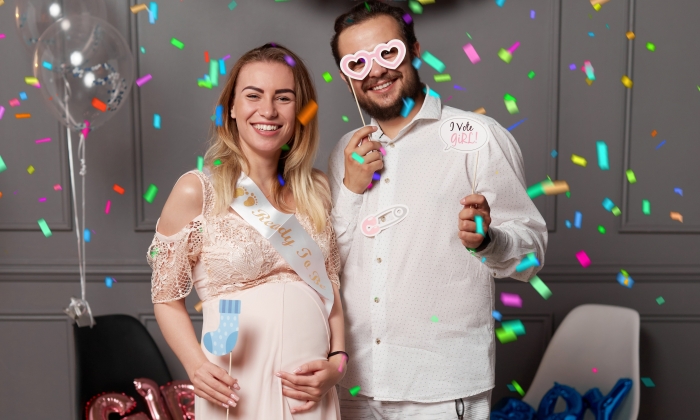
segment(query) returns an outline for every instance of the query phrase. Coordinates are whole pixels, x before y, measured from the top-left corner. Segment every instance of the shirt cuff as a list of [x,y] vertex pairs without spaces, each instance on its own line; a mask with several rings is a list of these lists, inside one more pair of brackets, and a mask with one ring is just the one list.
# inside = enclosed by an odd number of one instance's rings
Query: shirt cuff
[[363,198],[363,194],[357,194],[349,190],[341,180],[339,193],[334,206],[335,214],[341,219],[348,222],[356,216],[357,212],[357,208],[361,206]]
[[482,243],[475,251],[476,254],[483,257],[489,257],[494,255],[498,253],[499,246],[503,244],[503,233],[497,228],[493,227],[489,227],[486,237]]

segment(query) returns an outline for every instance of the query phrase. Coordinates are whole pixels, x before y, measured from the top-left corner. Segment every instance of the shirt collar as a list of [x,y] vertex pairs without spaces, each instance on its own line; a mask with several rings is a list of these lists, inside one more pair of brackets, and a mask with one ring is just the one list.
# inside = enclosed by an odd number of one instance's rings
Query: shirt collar
[[[402,128],[394,140],[395,141],[401,137],[415,124],[419,121],[424,119],[429,120],[440,120],[442,112],[441,105],[441,101],[439,97],[431,95],[431,90],[427,84],[425,86],[425,96],[424,101],[420,110],[414,117],[409,124]],[[383,135],[383,131],[375,119],[373,117],[370,124],[380,128],[374,134],[374,139],[381,141],[386,141],[386,138],[382,139]]]

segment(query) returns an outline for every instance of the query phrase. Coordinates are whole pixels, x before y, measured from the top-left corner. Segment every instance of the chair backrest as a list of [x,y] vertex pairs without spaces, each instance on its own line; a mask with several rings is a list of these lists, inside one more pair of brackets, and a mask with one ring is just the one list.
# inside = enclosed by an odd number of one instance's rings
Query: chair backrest
[[163,385],[172,380],[169,370],[154,340],[140,321],[130,315],[108,315],[95,317],[96,325],[91,328],[74,326],[74,336],[76,360],[76,382],[79,419],[85,419],[85,405],[93,396],[106,392],[124,393],[135,399],[138,405],[134,411],[148,413],[147,407],[135,389],[133,380],[137,378],[148,378],[154,380],[159,385]]
[[[628,378],[633,380],[633,388],[613,416],[615,420],[637,420],[640,399],[639,360],[639,343],[640,321],[638,312],[628,308],[596,304],[586,304],[574,308],[565,318],[557,330],[548,346],[531,385],[522,400],[536,408],[545,394],[556,382],[573,387],[582,395],[591,388],[598,387],[603,395],[607,395],[619,378]],[[594,367],[598,372],[593,372]]]

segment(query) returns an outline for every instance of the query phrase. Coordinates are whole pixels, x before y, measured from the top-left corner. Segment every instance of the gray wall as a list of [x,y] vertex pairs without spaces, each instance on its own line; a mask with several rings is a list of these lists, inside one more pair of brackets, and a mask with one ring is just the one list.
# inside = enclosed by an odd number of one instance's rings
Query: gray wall
[[[528,119],[512,131],[524,153],[528,185],[549,177],[569,181],[572,195],[534,199],[551,229],[546,265],[540,276],[555,294],[544,302],[528,284],[498,279],[497,290],[520,294],[525,302],[522,309],[498,307],[506,317],[522,319],[528,332],[515,343],[497,344],[497,382],[493,401],[511,394],[505,386],[514,378],[527,390],[553,331],[571,309],[583,303],[602,303],[635,308],[641,315],[641,375],[652,377],[657,387],[642,389],[640,419],[693,418],[695,411],[689,403],[700,369],[690,356],[697,352],[700,334],[698,242],[698,144],[695,140],[698,107],[697,50],[699,2],[676,0],[672,7],[654,0],[612,0],[596,13],[587,1],[542,0],[508,1],[502,9],[492,1],[441,0],[414,17],[421,46],[446,62],[452,83],[434,83],[432,69],[424,64],[420,76],[441,94],[447,105],[469,110],[482,106],[506,128],[524,118]],[[108,0],[110,21],[127,37],[137,58],[139,75],[153,73],[153,80],[132,93],[131,99],[113,119],[88,137],[88,226],[94,233],[88,247],[88,299],[95,314],[128,313],[142,320],[162,348],[174,375],[183,379],[184,372],[160,335],[150,300],[150,271],[144,260],[157,217],[177,176],[196,166],[196,157],[203,153],[218,90],[198,89],[196,79],[209,71],[202,52],[218,58],[230,53],[229,67],[242,52],[269,41],[281,42],[302,56],[313,73],[319,95],[322,142],[316,166],[325,170],[329,153],[339,137],[360,124],[354,101],[340,81],[328,45],[334,17],[355,2],[345,1],[299,0],[285,2],[241,0],[232,12],[224,2],[161,2],[158,24],[149,25],[146,14],[131,15],[126,1]],[[79,292],[74,235],[71,222],[64,132],[44,108],[39,92],[22,81],[32,68],[12,28],[14,11],[9,3],[0,8],[0,27],[8,36],[0,41],[0,101],[7,109],[0,123],[0,153],[9,168],[0,177],[0,419],[67,419],[75,417],[71,328],[61,310]],[[595,141],[608,143],[611,169],[603,172],[597,168]],[[569,71],[569,63],[592,61],[597,80],[589,87],[581,70]],[[619,286],[614,278],[619,269],[626,269],[636,282],[632,290]],[[510,116],[501,101],[505,92],[517,97],[520,114]],[[510,65],[499,60],[496,51],[521,41]],[[471,41],[483,60],[472,66],[460,47]],[[610,197],[624,212],[617,218],[600,206],[604,197]],[[141,197],[151,182],[161,189],[153,204],[145,203]],[[565,228],[575,211],[583,212],[583,229]],[[573,255],[584,248],[593,264],[583,270]],[[45,217],[55,234],[45,239],[35,222]],[[10,108],[8,102],[24,90],[30,97],[18,108]],[[198,328],[201,320],[193,308],[198,299],[193,294],[186,300]],[[570,162],[572,152],[589,159],[585,169]],[[633,167],[639,182],[627,185],[623,170]],[[651,200],[652,215],[641,214],[641,199]],[[162,130],[152,128],[152,113],[162,114]],[[636,82],[631,91],[619,82],[624,73]],[[669,220],[670,210],[684,214],[684,224]],[[184,41],[184,51],[168,45],[171,36]],[[32,120],[15,120],[14,112],[32,112]],[[334,74],[333,82],[325,83],[321,75],[327,70]],[[110,290],[103,282],[106,275],[118,281]],[[111,189],[115,182],[127,190],[120,196]],[[52,136],[52,142],[36,145],[32,140]],[[637,33],[634,43],[624,37],[627,29]],[[644,48],[648,40],[658,47],[652,54]],[[107,199],[113,200],[110,215],[103,212]],[[596,231],[599,224],[608,228],[604,236]],[[675,186],[684,189],[683,197],[673,193]],[[660,295],[667,301],[661,306],[654,301]],[[453,89],[454,83],[467,88],[466,92]],[[33,175],[25,171],[30,164],[37,169]],[[554,148],[560,153],[556,160],[549,155]],[[600,384],[605,392],[613,384]],[[58,182],[64,191],[52,190]]]

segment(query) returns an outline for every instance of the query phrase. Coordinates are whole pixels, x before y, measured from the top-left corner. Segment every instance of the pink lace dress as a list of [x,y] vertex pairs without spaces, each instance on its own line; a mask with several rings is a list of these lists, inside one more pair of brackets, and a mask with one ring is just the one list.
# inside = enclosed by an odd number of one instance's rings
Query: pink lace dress
[[[327,312],[319,295],[295,273],[269,242],[235,213],[214,215],[215,192],[209,178],[200,171],[192,171],[202,182],[204,201],[202,212],[178,233],[168,237],[156,232],[147,257],[152,270],[152,302],[159,303],[180,299],[189,294],[193,286],[203,303],[203,334],[219,329],[219,299],[234,299],[242,301],[237,344],[232,353],[231,375],[238,380],[241,389],[236,393],[241,397],[237,407],[230,409],[229,419],[264,420],[288,419],[303,420],[338,420],[340,416],[335,388],[331,389],[311,412],[292,415],[289,408],[300,406],[303,402],[282,396],[281,381],[274,373],[281,370],[291,372],[301,364],[315,360],[325,360],[329,351],[330,335]],[[299,222],[318,244],[324,254],[328,276],[333,283],[339,286],[338,274],[340,263],[334,232],[329,219],[324,231],[316,233],[309,218],[296,213]],[[197,397],[195,403],[195,415],[198,420],[217,420],[226,418],[226,409]],[[228,371],[229,356],[214,356],[202,346],[202,350],[209,361]]]

